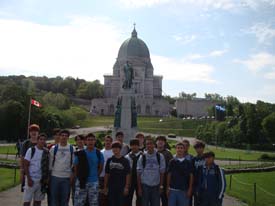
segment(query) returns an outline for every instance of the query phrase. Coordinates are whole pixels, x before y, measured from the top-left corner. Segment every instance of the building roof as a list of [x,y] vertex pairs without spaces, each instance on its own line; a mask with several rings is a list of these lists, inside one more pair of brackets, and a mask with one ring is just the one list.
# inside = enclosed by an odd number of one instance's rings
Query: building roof
[[150,55],[149,50],[147,46],[144,41],[138,38],[136,29],[134,28],[132,32],[131,37],[124,41],[119,50],[118,57],[118,59],[126,59],[129,57],[135,57],[150,58]]

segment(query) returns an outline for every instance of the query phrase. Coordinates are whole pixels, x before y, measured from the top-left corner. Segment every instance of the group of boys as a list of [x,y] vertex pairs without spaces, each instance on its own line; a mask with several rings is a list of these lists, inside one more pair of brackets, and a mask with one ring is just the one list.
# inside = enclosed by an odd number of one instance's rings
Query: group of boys
[[46,146],[47,135],[39,133],[40,127],[34,124],[29,127],[30,138],[23,143],[21,154],[21,181],[25,183],[23,200],[25,206],[32,205],[39,206],[47,193],[48,205],[53,206],[68,206],[71,197],[74,206],[129,206],[133,205],[140,206],[189,206],[193,204],[197,206],[221,206],[226,184],[223,171],[214,162],[214,152],[204,153],[204,143],[200,141],[196,142],[194,146],[198,156],[194,157],[187,152],[190,146],[188,139],[178,142],[175,147],[176,153],[174,157],[167,147],[166,136],[158,136],[156,140],[149,136],[145,138],[142,133],[138,133],[135,138],[130,140],[130,147],[123,142],[124,136],[122,132],[117,133],[114,142],[112,137],[108,135],[104,137],[104,148],[100,151],[96,146],[97,139],[94,134],[90,133],[85,136],[79,134],[75,138],[76,145],[72,146],[67,142],[71,132],[67,130],[54,130],[54,137],[55,143]]

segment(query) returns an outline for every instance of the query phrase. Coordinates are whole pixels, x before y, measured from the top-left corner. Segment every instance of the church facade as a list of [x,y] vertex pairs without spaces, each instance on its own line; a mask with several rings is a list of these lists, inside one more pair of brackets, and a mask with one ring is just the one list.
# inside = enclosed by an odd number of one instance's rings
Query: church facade
[[134,27],[130,38],[124,41],[119,50],[116,61],[113,67],[113,71],[112,75],[104,75],[104,98],[92,99],[90,112],[95,115],[114,115],[117,99],[119,95],[125,78],[123,70],[125,64],[128,62],[133,69],[133,82],[132,87],[135,94],[137,112],[139,115],[150,116],[164,116],[168,115],[172,108],[169,104],[168,101],[162,98],[162,76],[154,75],[154,69],[151,61],[149,49],[148,48],[144,41],[139,38]]

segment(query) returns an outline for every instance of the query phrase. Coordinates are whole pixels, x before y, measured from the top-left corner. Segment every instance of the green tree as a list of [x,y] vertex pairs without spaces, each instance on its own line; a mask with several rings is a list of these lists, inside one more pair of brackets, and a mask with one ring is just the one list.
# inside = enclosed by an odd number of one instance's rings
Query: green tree
[[270,141],[275,142],[275,112],[272,113],[264,118],[262,122],[262,125],[263,129]]

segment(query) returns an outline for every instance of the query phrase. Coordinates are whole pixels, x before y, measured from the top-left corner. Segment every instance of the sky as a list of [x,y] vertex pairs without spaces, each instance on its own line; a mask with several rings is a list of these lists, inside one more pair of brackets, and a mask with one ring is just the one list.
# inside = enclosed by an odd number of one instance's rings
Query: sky
[[99,79],[103,84],[103,74],[112,74],[112,68],[115,62],[120,45],[130,36],[135,22],[138,35],[149,47],[151,59],[154,69],[154,74],[163,76],[163,94],[167,95],[176,96],[181,92],[191,93],[196,92],[199,97],[203,97],[205,93],[218,93],[224,96],[230,95],[238,97],[241,102],[255,102],[259,100],[275,103],[275,0],[111,0],[0,0],[0,75],[30,75],[54,77],[59,76],[65,77],[69,76],[92,80]]

